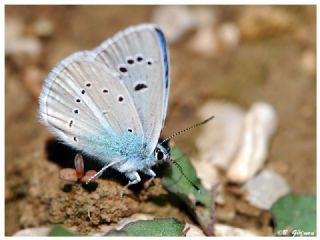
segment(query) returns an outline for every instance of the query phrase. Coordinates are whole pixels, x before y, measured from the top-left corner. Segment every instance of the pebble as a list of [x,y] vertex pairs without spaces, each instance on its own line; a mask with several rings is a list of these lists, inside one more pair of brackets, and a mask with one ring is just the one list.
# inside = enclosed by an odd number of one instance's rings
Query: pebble
[[20,230],[13,234],[13,236],[23,237],[26,236],[34,237],[37,236],[48,236],[49,232],[50,232],[51,228],[47,227],[36,227],[34,228],[28,228],[21,230]]
[[203,26],[198,28],[195,34],[190,41],[188,45],[191,50],[197,53],[207,57],[214,56],[219,52],[220,48],[218,39],[214,30],[211,26]]
[[217,237],[232,236],[244,236],[242,237],[249,236],[256,236],[256,234],[248,230],[243,229],[239,228],[224,224],[217,223],[216,225],[215,223],[215,233]]
[[200,119],[204,119],[214,114],[214,119],[203,126],[201,132],[196,140],[196,145],[199,151],[199,160],[215,166],[224,170],[226,170],[230,164],[239,146],[242,135],[245,112],[238,106],[231,103],[219,101],[209,101],[199,110],[198,115]]
[[197,175],[201,180],[202,183],[205,188],[209,190],[215,185],[219,183],[219,174],[218,170],[215,166],[211,165],[210,166],[207,162],[201,161],[192,161],[197,173]]
[[265,169],[259,174],[253,178],[248,181],[244,186],[244,190],[246,191],[246,198],[252,206],[262,209],[266,210],[270,210],[273,204],[280,198],[290,192],[289,186],[285,180],[279,174],[274,171],[270,169]]
[[172,44],[176,42],[184,35],[195,27],[196,22],[193,14],[191,10],[188,6],[178,5],[180,6],[174,5],[167,5],[165,6],[160,6],[156,7],[153,13],[152,18],[152,22],[160,26],[164,32],[166,39],[169,44]]
[[234,48],[238,46],[240,42],[240,32],[239,28],[236,24],[229,22],[225,22],[227,23],[222,23],[217,30],[218,32],[217,34],[221,42],[225,49],[227,49]]
[[229,181],[241,184],[247,181],[257,173],[262,167],[267,158],[270,141],[277,128],[277,123],[278,121],[276,113],[274,109],[270,104],[262,102],[257,102],[251,107],[245,117],[244,124],[243,135],[241,140],[239,149],[232,163],[227,171],[227,177]]
[[300,56],[301,61],[301,65],[303,70],[310,76],[316,76],[316,51],[310,49],[303,52],[301,58]]
[[39,19],[33,23],[33,29],[36,35],[40,37],[47,37],[51,36],[54,31],[54,28],[52,22],[47,19]]
[[42,46],[39,40],[32,36],[23,36],[25,26],[24,26],[23,22],[18,19],[14,19],[8,18],[5,22],[5,53],[7,57],[13,55],[17,60],[23,61],[20,59],[26,57],[31,58],[38,57],[42,50]]

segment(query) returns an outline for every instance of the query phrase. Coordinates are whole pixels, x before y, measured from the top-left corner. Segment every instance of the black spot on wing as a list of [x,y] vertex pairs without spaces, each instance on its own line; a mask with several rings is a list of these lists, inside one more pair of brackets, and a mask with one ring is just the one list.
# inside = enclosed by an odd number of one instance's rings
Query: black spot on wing
[[147,88],[147,85],[143,83],[138,83],[140,84],[137,84],[134,88],[135,91],[139,91],[143,89]]

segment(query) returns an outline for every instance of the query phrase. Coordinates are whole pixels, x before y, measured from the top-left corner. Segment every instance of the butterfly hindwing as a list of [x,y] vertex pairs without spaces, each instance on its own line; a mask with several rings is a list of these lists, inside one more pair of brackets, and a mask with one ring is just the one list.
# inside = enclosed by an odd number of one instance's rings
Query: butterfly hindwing
[[143,139],[143,131],[139,116],[137,112],[133,101],[126,87],[118,77],[118,74],[112,71],[102,64],[94,60],[89,52],[80,52],[72,55],[64,60],[54,68],[46,81],[40,97],[40,115],[42,122],[58,135],[60,139],[78,149],[100,157],[102,152],[104,158],[113,158],[118,150],[111,146],[121,146],[121,137],[128,134],[135,134]]

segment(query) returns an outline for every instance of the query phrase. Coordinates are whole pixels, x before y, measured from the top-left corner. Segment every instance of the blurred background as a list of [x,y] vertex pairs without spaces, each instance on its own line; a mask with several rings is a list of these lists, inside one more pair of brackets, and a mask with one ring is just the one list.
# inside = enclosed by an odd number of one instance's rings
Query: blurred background
[[[211,166],[219,177],[215,181],[236,184],[224,187],[237,197],[236,189],[245,181],[230,178],[230,164],[226,161],[219,165],[214,158],[214,154],[230,155],[231,163],[242,147],[256,152],[255,146],[247,146],[241,134],[255,128],[268,129],[258,133],[262,148],[257,169],[254,174],[261,169],[272,169],[285,183],[285,192],[300,194],[316,194],[316,6],[88,6],[5,6],[5,108],[6,180],[5,184],[6,216],[6,235],[11,235],[21,229],[41,226],[63,221],[54,215],[48,216],[48,209],[54,208],[54,195],[46,195],[48,191],[55,192],[53,185],[58,186],[58,165],[48,160],[48,142],[52,137],[46,128],[37,121],[38,97],[44,80],[51,69],[61,60],[76,51],[94,48],[107,38],[131,25],[152,21],[162,27],[168,42],[171,71],[171,86],[168,112],[165,127],[161,135],[167,136],[211,115],[217,116],[204,131],[200,128],[176,138],[174,143],[196,162],[203,161]],[[273,235],[271,217],[251,212],[241,217],[232,197],[227,194],[221,207],[221,217],[216,220],[247,229],[254,229],[259,235]],[[196,165],[199,176],[205,181],[215,175]],[[172,211],[180,216],[172,205],[166,213],[152,209],[152,214],[163,216]],[[212,154],[210,146],[214,148],[222,147]],[[255,159],[250,159],[248,165],[254,165]],[[142,207],[135,207],[134,212],[141,211]],[[220,112],[224,117],[219,120]]]

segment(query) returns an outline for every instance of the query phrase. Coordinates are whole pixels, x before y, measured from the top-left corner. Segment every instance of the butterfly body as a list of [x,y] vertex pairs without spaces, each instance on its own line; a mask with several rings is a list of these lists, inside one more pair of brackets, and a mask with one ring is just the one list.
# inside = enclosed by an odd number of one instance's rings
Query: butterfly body
[[125,29],[103,43],[92,51],[84,51],[75,53],[60,62],[51,72],[45,82],[39,98],[40,108],[39,112],[41,121],[46,126],[64,143],[86,155],[92,156],[104,165],[103,172],[106,168],[111,167],[125,174],[129,179],[131,184],[139,182],[140,178],[137,171],[141,171],[152,177],[156,175],[150,168],[160,160],[166,160],[170,158],[169,151],[157,142],[164,124],[168,104],[169,86],[169,66],[168,53],[164,36],[159,28],[151,24],[142,24]]

